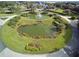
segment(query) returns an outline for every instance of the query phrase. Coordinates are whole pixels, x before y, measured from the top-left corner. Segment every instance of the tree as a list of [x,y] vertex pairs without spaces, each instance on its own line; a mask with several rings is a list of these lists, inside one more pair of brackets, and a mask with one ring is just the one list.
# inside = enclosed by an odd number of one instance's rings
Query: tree
[[78,30],[79,28],[79,18],[77,24]]
[[10,1],[9,2],[7,1],[3,2],[5,1],[1,1],[0,3],[0,7],[5,8],[3,7],[14,6],[16,2]]
[[72,10],[78,13],[79,13],[79,6],[77,6],[72,9]]
[[68,15],[72,14],[71,13],[71,10],[70,9],[66,9],[65,11],[64,9],[64,13]]

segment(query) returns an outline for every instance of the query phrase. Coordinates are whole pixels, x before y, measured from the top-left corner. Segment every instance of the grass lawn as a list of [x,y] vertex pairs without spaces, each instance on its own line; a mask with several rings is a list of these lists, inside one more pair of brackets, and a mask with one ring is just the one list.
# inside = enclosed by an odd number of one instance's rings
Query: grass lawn
[[[37,20],[26,18],[28,17],[21,17],[21,18],[18,22],[17,24],[20,24],[18,25],[16,25],[15,28],[13,28],[7,25],[8,23],[8,22],[5,24],[1,30],[2,35],[2,39],[6,46],[14,51],[22,53],[28,53],[37,54],[46,53],[50,53],[58,50],[62,48],[63,48],[66,43],[65,44],[66,38],[63,38],[66,37],[67,37],[68,40],[70,39],[69,36],[71,37],[71,34],[70,34],[67,36],[65,34],[65,32],[62,32],[55,37],[57,38],[42,38],[41,36],[48,34],[50,30],[49,31],[50,25],[53,23],[51,22],[55,20],[51,18],[47,18],[43,20],[42,21],[41,25],[40,22],[35,21]],[[22,25],[29,25],[26,27],[21,29],[21,31],[26,32],[23,34],[27,33],[27,35],[25,36],[20,36],[17,30],[18,27]],[[34,36],[38,35],[39,36],[41,37],[39,38],[35,38],[31,37],[31,35]],[[67,32],[68,33],[69,33],[71,29],[70,30],[66,30]],[[33,24],[37,24],[38,25],[33,25]],[[29,33],[30,36],[28,36]]]
[[14,14],[0,14],[0,16],[4,17],[5,16],[10,16]]
[[64,10],[62,9],[56,9],[55,12],[62,13],[63,13]]
[[64,10],[59,8],[60,9],[56,9],[56,10],[52,12],[60,14],[67,16],[73,16],[78,17],[79,14],[75,13],[68,14],[64,14]]

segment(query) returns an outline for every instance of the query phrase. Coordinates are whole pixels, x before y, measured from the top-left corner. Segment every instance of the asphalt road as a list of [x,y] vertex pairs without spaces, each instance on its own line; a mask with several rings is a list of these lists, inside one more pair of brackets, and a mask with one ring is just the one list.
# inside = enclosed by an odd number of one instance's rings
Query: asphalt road
[[69,17],[64,16],[60,15],[57,15],[67,20],[72,28],[72,33],[73,31],[72,38],[69,43],[68,43],[64,49],[64,50],[69,56],[74,57],[78,57],[79,55],[79,30],[77,26],[77,21],[79,20],[70,20]]
[[72,22],[71,20],[70,26],[71,24],[73,35],[72,33],[72,38],[65,48],[64,49],[67,54],[72,57],[72,56],[76,57],[79,56],[79,52],[78,54],[79,50],[79,29],[77,27],[77,20],[73,20]]

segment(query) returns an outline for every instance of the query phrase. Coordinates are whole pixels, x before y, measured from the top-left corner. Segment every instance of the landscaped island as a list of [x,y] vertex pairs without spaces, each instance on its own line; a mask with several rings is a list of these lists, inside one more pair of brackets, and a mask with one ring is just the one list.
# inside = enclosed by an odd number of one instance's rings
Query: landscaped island
[[28,13],[30,14],[23,14],[20,16],[14,18],[10,20],[6,23],[4,24],[1,31],[2,31],[2,37],[3,41],[6,45],[7,47],[14,51],[22,53],[29,53],[36,54],[47,53],[51,53],[55,51],[57,51],[65,46],[70,39],[72,34],[70,26],[68,24],[65,19],[62,19],[62,18],[55,15],[54,14],[52,18],[51,16],[46,14],[47,15],[43,15],[43,13],[41,18],[40,16],[40,20],[36,14]]

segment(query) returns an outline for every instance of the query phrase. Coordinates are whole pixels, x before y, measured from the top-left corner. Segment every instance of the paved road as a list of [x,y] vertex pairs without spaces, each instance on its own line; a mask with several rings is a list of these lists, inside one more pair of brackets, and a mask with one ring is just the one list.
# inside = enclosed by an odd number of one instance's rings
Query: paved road
[[[66,47],[64,49],[67,53],[69,56],[77,56],[75,55],[79,53],[76,52],[79,52],[79,29],[75,27],[72,27],[73,32],[71,41],[70,41]],[[78,54],[78,56],[79,56],[79,55]]]
[[[60,16],[66,19],[70,24],[72,28],[73,34],[72,35],[72,39],[71,40],[64,49],[65,51],[69,56],[79,56],[78,52],[79,52],[79,29],[77,27],[77,21],[79,20],[70,20],[66,17],[61,15]],[[77,55],[77,54],[78,54],[78,55]]]
[[77,26],[77,21],[79,20],[71,20],[67,17],[66,16],[58,15],[59,16],[63,18],[68,21],[72,28],[72,30],[73,32],[71,41],[68,43],[64,49],[65,52],[70,56],[79,56],[79,30]]
[[6,16],[9,17],[5,20],[0,19],[0,26],[4,25],[6,22],[15,17],[19,15],[14,15],[12,16]]
[[3,25],[8,21],[13,18],[17,16],[18,15],[14,15],[9,17],[3,22]]
[[5,46],[1,40],[0,38],[0,52],[4,50],[5,48]]
[[68,57],[68,56],[64,51],[63,49],[60,50],[56,52],[47,54],[23,54],[17,53],[7,48],[1,52],[0,55],[1,57],[5,57],[3,56],[8,57],[17,57],[19,56],[24,57]]
[[0,20],[0,28],[2,26],[4,21],[1,19]]

